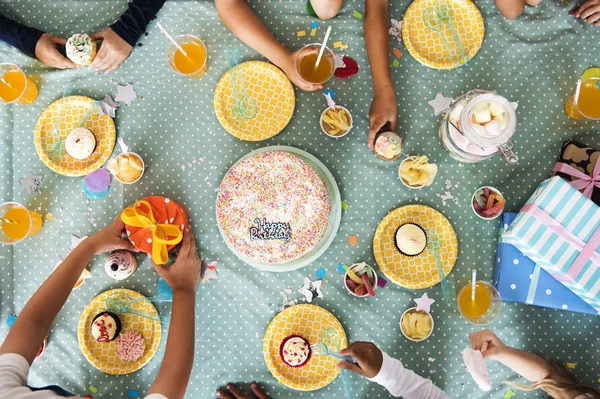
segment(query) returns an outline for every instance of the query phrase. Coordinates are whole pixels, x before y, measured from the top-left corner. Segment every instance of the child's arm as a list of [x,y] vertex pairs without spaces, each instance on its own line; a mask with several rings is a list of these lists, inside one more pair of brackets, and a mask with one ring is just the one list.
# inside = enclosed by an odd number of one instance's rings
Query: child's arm
[[94,61],[89,65],[96,70],[105,70],[107,74],[118,68],[127,58],[130,54],[138,39],[144,32],[149,22],[154,18],[165,2],[167,0],[135,0],[129,3],[127,11],[123,14],[119,20],[109,27],[108,27],[89,36],[94,40],[103,40]]
[[183,398],[187,387],[192,368],[194,355],[195,305],[196,290],[200,277],[201,262],[198,255],[194,237],[188,226],[184,234],[181,247],[176,260],[172,265],[167,267],[158,265],[154,266],[159,275],[166,281],[173,291],[172,312],[165,353],[159,372],[150,389],[149,393],[161,394],[170,399]]
[[495,3],[500,12],[509,20],[513,20],[522,14],[525,8],[525,4],[526,4],[525,0],[495,0]]
[[83,270],[93,256],[100,253],[117,249],[136,250],[128,241],[122,240],[120,236],[125,226],[117,216],[110,225],[82,242],[75,248],[34,294],[18,316],[6,339],[0,348],[0,354],[13,353],[21,355],[31,364],[54,319],[63,306]]
[[390,131],[396,131],[397,109],[396,97],[391,77],[389,62],[388,4],[388,0],[366,0],[366,6],[364,22],[365,40],[374,86],[374,95],[369,114],[369,125],[368,146],[373,151],[376,134],[388,123]]
[[217,10],[223,22],[239,39],[283,70],[291,81],[302,90],[307,91],[313,91],[324,88],[321,85],[305,83],[298,75],[295,66],[295,59],[296,53],[288,51],[268,30],[266,27],[254,13],[244,0],[215,0]]
[[[535,354],[507,346],[490,330],[486,329],[470,335],[470,339],[473,349],[477,350],[481,350],[484,358],[498,361],[510,368],[516,373],[528,380],[534,383],[545,379],[550,378],[558,382],[567,382],[564,377],[557,373],[549,362],[543,358]],[[583,392],[561,391],[546,389],[547,393],[558,399],[574,398]]]
[[394,359],[382,351],[373,344],[365,342],[354,342],[339,353],[344,356],[352,356],[357,362],[356,364],[345,361],[339,362],[338,367],[349,370],[366,377],[371,381],[375,382],[383,386],[395,397],[402,397],[405,399],[450,399],[442,390],[435,386],[431,380],[423,378],[412,371],[405,368],[400,360]]

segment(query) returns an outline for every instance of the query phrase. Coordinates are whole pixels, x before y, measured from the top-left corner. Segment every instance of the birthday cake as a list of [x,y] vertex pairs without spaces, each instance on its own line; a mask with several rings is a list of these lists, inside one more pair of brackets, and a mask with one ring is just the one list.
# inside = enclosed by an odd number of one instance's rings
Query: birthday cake
[[284,264],[299,258],[306,254],[318,244],[327,230],[330,206],[326,184],[319,174],[306,162],[297,156],[285,151],[271,151],[259,153],[241,160],[232,167],[221,183],[217,200],[217,219],[226,241],[238,253],[255,261],[267,264]]

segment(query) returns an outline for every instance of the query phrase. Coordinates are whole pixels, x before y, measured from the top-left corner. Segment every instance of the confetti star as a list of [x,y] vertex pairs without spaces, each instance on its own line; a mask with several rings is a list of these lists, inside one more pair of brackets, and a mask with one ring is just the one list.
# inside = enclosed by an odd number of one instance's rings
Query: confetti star
[[121,85],[117,85],[117,89],[118,93],[115,98],[116,101],[123,102],[128,106],[130,106],[133,100],[139,96],[137,92],[135,91],[132,83],[129,83],[125,86]]
[[19,184],[23,187],[27,194],[30,195],[34,192],[41,194],[41,184],[43,179],[43,175],[34,175],[30,169],[27,173],[22,179],[18,180]]
[[110,94],[106,94],[103,100],[100,101],[99,104],[98,116],[101,116],[105,114],[113,118],[115,117],[115,113],[116,109],[120,107],[119,103],[115,102]]
[[451,98],[447,98],[441,93],[443,92],[438,92],[434,100],[429,101],[428,104],[434,108],[434,115],[437,116],[449,109],[450,103],[451,103],[453,99]]
[[415,299],[414,298],[414,302],[417,304],[416,311],[423,310],[429,313],[431,305],[436,301],[428,297],[427,293],[425,293],[421,298]]
[[297,291],[305,296],[307,302],[311,303],[314,298],[318,298],[322,299],[323,295],[321,291],[322,285],[322,280],[312,281],[306,277],[304,279],[304,285]]

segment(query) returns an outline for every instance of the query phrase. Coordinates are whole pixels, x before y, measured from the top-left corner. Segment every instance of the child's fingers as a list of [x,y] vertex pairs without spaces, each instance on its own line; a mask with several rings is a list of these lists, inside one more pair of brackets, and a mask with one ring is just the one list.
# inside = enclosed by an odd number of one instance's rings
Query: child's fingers
[[585,10],[581,12],[581,17],[582,19],[586,19],[587,22],[593,22],[587,19],[597,12],[600,11],[600,6],[593,6],[585,9]]
[[217,390],[216,394],[222,399],[235,399],[232,396],[225,392],[221,390]]
[[600,6],[597,6],[594,13],[588,17],[586,18],[586,22],[591,23],[598,22],[596,21],[600,20]]
[[251,385],[251,389],[258,399],[270,399],[270,398],[264,391],[264,390],[255,383],[252,383]]
[[364,373],[362,369],[357,365],[346,361],[342,361],[337,364],[337,368],[345,369],[356,373],[360,375],[364,375]]
[[226,386],[230,393],[231,393],[238,399],[251,399],[250,397],[236,387],[230,384]]
[[182,245],[177,256],[177,259],[183,258],[187,257],[190,251],[191,245],[191,234],[189,230],[189,227],[186,227],[183,233]]
[[585,3],[580,6],[577,10],[575,14],[576,17],[579,18],[581,17],[583,12],[587,9],[593,6],[593,5],[591,1],[586,1]]

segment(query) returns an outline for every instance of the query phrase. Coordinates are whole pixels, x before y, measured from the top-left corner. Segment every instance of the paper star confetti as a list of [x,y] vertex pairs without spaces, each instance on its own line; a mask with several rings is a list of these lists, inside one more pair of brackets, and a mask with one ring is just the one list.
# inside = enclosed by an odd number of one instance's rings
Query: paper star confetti
[[401,35],[402,29],[402,21],[398,21],[394,19],[391,19],[391,26],[389,29],[389,35],[393,37],[399,42],[401,42],[402,38],[402,33]]
[[115,118],[116,114],[115,113],[116,109],[120,107],[119,103],[115,102],[110,94],[106,94],[103,100],[99,101],[98,116],[107,115],[111,117],[111,118]]
[[203,262],[202,267],[201,273],[202,281],[203,284],[207,283],[209,280],[218,278],[217,270],[217,261],[212,261],[210,262]]
[[442,92],[438,92],[434,100],[429,101],[428,104],[434,108],[434,115],[437,116],[449,109],[450,105],[453,100],[453,98],[448,98],[443,96]]
[[34,192],[41,194],[41,184],[43,179],[43,175],[34,175],[30,169],[27,173],[22,179],[18,180],[19,184],[23,187],[27,194],[30,195]]
[[124,102],[129,107],[135,98],[136,99],[140,95],[134,90],[133,83],[129,83],[125,86],[121,85],[117,85],[117,89],[118,93],[115,98],[115,101]]
[[414,301],[417,305],[416,310],[418,311],[423,310],[429,313],[431,305],[436,301],[428,297],[427,293],[425,293],[421,298],[415,299],[414,300]]
[[305,296],[307,302],[311,302],[315,298],[323,299],[323,295],[321,291],[322,287],[322,280],[312,281],[306,277],[304,279],[304,285],[297,291]]

